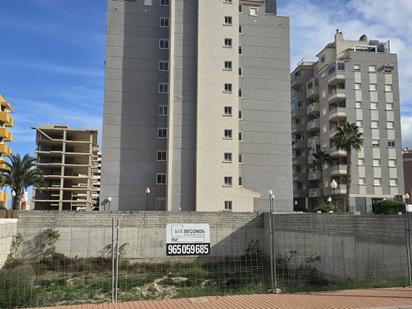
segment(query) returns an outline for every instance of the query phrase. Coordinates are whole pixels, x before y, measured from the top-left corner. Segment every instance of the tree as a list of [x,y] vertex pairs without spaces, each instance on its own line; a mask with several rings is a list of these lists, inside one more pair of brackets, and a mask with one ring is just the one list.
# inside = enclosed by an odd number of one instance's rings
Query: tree
[[352,154],[352,150],[360,151],[363,141],[363,134],[359,131],[359,127],[354,123],[346,122],[344,125],[337,128],[337,133],[335,137],[336,145],[338,149],[345,150],[347,153],[347,176],[346,204],[349,211],[349,206],[351,183],[351,176]]
[[33,186],[38,189],[47,186],[40,171],[37,168],[36,163],[36,159],[27,154],[22,159],[19,154],[13,155],[7,156],[8,161],[5,161],[6,167],[0,171],[0,177],[1,187],[8,187],[16,194],[13,194],[12,209],[15,210],[19,210],[25,191],[29,187]]
[[322,200],[323,200],[324,194],[324,186],[323,169],[324,165],[330,162],[331,158],[329,154],[321,150],[313,154],[313,160],[311,164],[310,163],[310,168],[315,171],[318,170],[320,171],[320,187]]

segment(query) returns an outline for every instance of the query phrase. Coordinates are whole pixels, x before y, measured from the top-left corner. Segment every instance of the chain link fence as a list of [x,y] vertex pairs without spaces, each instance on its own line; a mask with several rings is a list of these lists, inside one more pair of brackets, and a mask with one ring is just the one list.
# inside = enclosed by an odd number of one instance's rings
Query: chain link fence
[[[86,222],[80,224],[48,222],[41,228],[24,230],[13,237],[6,263],[0,271],[0,308],[19,308],[74,304],[119,302],[141,300],[237,294],[248,294],[277,292],[282,293],[350,288],[384,287],[409,285],[410,272],[411,240],[410,223],[405,216],[391,216],[356,218],[343,215],[273,215],[264,214],[231,229],[225,222],[219,225],[210,223],[211,245],[210,254],[199,256],[166,256],[165,231],[156,227],[167,225],[163,219],[154,215],[153,220],[136,221],[132,218],[105,215],[105,226],[91,226]],[[270,219],[273,225],[273,238],[269,232]],[[269,257],[272,243],[273,259]],[[191,222],[193,215],[184,222]],[[225,238],[219,235],[225,231]]]

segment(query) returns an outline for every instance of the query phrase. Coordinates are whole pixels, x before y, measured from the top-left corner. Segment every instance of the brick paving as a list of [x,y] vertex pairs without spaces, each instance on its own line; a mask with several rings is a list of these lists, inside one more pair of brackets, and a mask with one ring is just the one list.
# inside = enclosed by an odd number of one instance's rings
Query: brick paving
[[236,296],[214,297],[205,297],[186,299],[165,300],[159,301],[145,301],[114,304],[86,305],[55,307],[51,308],[68,309],[183,309],[251,309],[255,308],[264,309],[282,309],[286,308],[301,309],[317,309],[321,308],[330,309],[375,308],[393,309],[392,308],[412,309],[412,287],[408,288],[394,288],[362,290],[349,290],[333,292],[323,292],[299,294],[285,294],[273,295],[269,294],[261,295]]

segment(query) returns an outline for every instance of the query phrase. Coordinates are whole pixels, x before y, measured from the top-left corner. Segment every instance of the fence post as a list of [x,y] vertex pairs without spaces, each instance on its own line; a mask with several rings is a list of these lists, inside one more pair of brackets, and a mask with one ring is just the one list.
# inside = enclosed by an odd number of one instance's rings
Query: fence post
[[116,229],[116,265],[115,288],[115,302],[119,301],[118,300],[118,289],[119,265],[119,228],[120,230],[119,220],[117,220]]
[[116,302],[115,301],[115,296],[114,292],[115,284],[115,256],[114,258],[115,250],[114,252],[115,248],[115,222],[113,217],[112,220],[112,244],[111,248],[112,254],[112,303]]
[[269,196],[269,200],[270,210],[269,219],[270,241],[270,258],[271,280],[271,289],[272,293],[277,293],[276,266],[276,258],[274,252],[274,241],[273,214],[273,205],[275,197],[275,196],[271,190],[270,189]]
[[404,217],[405,221],[405,238],[406,246],[407,264],[408,276],[409,282],[409,286],[412,286],[412,279],[411,260],[411,245],[410,236],[411,236],[409,212],[406,209]]

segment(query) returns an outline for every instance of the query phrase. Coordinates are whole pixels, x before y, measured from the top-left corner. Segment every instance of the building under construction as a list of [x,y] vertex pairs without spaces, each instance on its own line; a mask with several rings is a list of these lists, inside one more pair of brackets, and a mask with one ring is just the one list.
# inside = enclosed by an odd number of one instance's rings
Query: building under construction
[[48,186],[39,190],[35,190],[33,194],[34,210],[87,210],[98,209],[99,203],[100,179],[100,158],[99,147],[97,141],[98,132],[94,129],[88,130],[73,129],[63,125],[45,125],[41,127],[32,127],[36,132],[36,155],[38,167],[42,174]]

